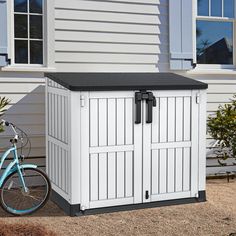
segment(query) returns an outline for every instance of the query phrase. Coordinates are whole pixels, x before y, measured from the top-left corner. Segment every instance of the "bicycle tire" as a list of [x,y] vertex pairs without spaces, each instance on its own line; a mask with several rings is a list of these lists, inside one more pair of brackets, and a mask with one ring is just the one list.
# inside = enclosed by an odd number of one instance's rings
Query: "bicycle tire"
[[[51,184],[49,179],[47,175],[41,170],[37,168],[29,168],[25,167],[27,168],[23,168],[24,173],[26,171],[36,172],[40,174],[45,179],[47,186],[47,191],[43,200],[37,207],[30,208],[23,210],[18,210],[8,206],[8,204],[6,204],[6,200],[4,196],[5,186],[12,177],[17,174],[18,177],[18,172],[17,170],[12,173],[4,180],[1,190],[0,199],[2,208],[7,212],[13,215],[21,216],[26,215],[32,214],[39,210],[40,209],[46,204],[49,199],[51,190]],[[31,187],[36,187],[32,185]],[[21,190],[22,194],[24,193]],[[27,185],[26,187],[28,188]]]

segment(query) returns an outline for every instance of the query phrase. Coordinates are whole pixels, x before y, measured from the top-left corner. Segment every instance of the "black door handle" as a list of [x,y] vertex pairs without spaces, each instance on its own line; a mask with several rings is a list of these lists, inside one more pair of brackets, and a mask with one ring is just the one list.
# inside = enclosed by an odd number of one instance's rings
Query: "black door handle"
[[135,124],[140,124],[141,122],[141,112],[142,100],[145,100],[147,105],[147,112],[146,119],[146,123],[152,123],[153,119],[153,107],[156,107],[156,99],[152,92],[140,91],[141,92],[136,92],[135,95],[136,113]]
[[153,107],[156,107],[156,99],[152,92],[148,92],[148,98],[146,99],[147,107],[147,114],[146,123],[152,123],[153,121]]
[[141,109],[142,97],[142,93],[140,92],[136,92],[135,95],[136,112],[135,124],[140,124],[141,122]]

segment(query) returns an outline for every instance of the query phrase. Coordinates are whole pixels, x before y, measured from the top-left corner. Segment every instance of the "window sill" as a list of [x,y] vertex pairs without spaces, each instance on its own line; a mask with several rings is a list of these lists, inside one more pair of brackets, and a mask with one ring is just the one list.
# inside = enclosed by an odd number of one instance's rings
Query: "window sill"
[[187,71],[187,74],[194,75],[204,74],[215,75],[236,75],[236,69],[203,69],[197,68],[189,71]]
[[1,68],[1,71],[10,72],[55,72],[56,70],[56,68],[52,67],[27,67],[21,66],[23,67],[19,66],[8,66]]

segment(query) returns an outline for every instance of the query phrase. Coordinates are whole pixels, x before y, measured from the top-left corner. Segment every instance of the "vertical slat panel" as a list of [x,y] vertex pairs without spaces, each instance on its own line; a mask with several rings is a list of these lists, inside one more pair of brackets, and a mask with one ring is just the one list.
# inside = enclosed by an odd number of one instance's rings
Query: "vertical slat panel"
[[121,198],[124,197],[124,173],[125,175],[124,170],[124,152],[118,152],[117,155],[117,198]]
[[152,194],[158,194],[159,190],[159,150],[152,150],[152,160],[151,169],[152,175],[151,173],[152,179],[152,185],[151,183],[152,189]]
[[93,201],[98,200],[98,167],[99,169],[98,162],[98,154],[91,154],[90,157],[90,200]]
[[55,132],[54,134],[55,127],[54,129],[55,124],[54,119],[55,121],[55,114],[54,116],[55,112],[55,104],[54,106],[55,102],[55,94],[52,94],[52,108],[51,106],[52,114],[52,122],[53,120],[52,127],[52,136],[55,137]]
[[124,125],[125,127],[124,120],[124,99],[117,99],[117,145],[123,145],[124,143]]
[[159,110],[160,112],[159,107],[160,109],[159,103],[160,99],[158,98],[156,98],[157,105],[156,108],[153,109],[153,116],[152,131],[152,143],[156,143],[159,142]]
[[52,142],[48,141],[48,157],[47,155],[48,161],[48,166],[49,164],[48,169],[48,175],[51,180],[52,175],[51,177],[52,160],[51,162],[52,155],[51,148],[51,143]]
[[65,105],[64,107],[65,96],[62,96],[61,103],[61,120],[62,118],[61,131],[62,141],[65,142],[65,124],[66,126],[64,117],[65,113]]
[[65,149],[64,151],[65,159],[65,169],[64,167],[65,171],[64,170],[65,174],[65,189],[68,194],[69,190],[68,191],[69,187],[69,185],[68,181],[69,183],[68,169],[66,168],[68,165],[69,160],[68,159],[68,153]]
[[167,168],[168,175],[167,192],[170,193],[174,192],[175,190],[175,150],[173,149],[168,149],[168,170]]
[[99,134],[99,146],[106,146],[107,144],[107,99],[99,99],[99,108],[98,112],[99,116],[99,126],[98,130]]
[[160,187],[160,194],[162,193],[166,193],[167,191],[166,186],[167,188],[167,150],[165,149],[161,149],[160,152],[160,162],[159,160],[160,166],[160,173],[159,178],[160,176],[160,183],[159,181]]
[[182,165],[183,163],[182,154],[183,156],[182,152],[182,148],[176,148],[176,159],[175,170],[176,168],[175,174],[176,172],[175,179],[176,187],[175,191],[178,192],[182,191],[183,187],[182,185],[183,181],[183,165]]
[[[66,110],[65,115],[65,124],[68,124],[69,122],[69,121],[68,118],[69,120],[68,114],[69,110],[68,106],[69,108],[69,103],[68,98],[66,98],[65,103]],[[69,134],[68,125],[65,125],[65,129],[66,127],[65,132],[65,138],[67,144],[68,142],[68,136]]]
[[179,97],[177,97],[176,100],[176,141],[182,141],[183,139],[183,98]]
[[130,197],[133,196],[133,152],[126,152],[125,155],[125,195],[126,197]]
[[160,142],[166,142],[167,140],[167,98],[160,98]]
[[96,99],[91,99],[90,102],[90,145],[91,147],[95,147],[98,146],[98,100]]
[[169,98],[168,99],[168,142],[174,142],[175,140],[175,98],[171,97]]
[[99,155],[99,200],[103,200],[107,199],[107,155],[106,153],[102,153],[100,154]]
[[189,141],[191,136],[191,102],[190,97],[185,97],[184,100],[184,139],[185,141]]
[[112,145],[112,146],[116,144],[116,100],[114,99],[108,99],[108,121],[107,119],[108,125],[108,145]]
[[58,116],[58,120],[59,124],[58,127],[59,131],[58,136],[59,140],[62,140],[62,96],[59,96],[59,101],[58,105],[59,103]]
[[186,191],[190,190],[190,148],[184,148],[183,159],[183,190]]
[[130,99],[125,99],[125,144],[128,145],[133,144],[133,126],[134,122],[133,117],[133,99],[132,99],[128,98]]
[[61,189],[62,188],[62,184],[61,180],[62,174],[62,168],[61,161],[62,163],[61,159],[62,157],[61,152],[61,148],[62,147],[58,146],[58,187],[59,185]]
[[116,196],[116,153],[108,153],[108,199],[114,199]]
[[58,136],[58,94],[55,94],[55,105],[54,103],[55,107],[55,120],[54,118],[55,126],[55,130],[54,131],[56,139]]
[[62,166],[61,170],[62,174],[62,185],[61,185],[63,190],[66,191],[65,186],[65,158],[64,149],[63,148],[61,149],[62,155],[61,166]]

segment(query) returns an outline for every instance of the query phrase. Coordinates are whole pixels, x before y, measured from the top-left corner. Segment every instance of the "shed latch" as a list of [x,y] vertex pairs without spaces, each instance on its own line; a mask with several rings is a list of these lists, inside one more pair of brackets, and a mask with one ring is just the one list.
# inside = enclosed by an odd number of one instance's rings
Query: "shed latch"
[[85,98],[82,94],[80,98],[81,106],[82,107],[86,106],[85,105]]
[[149,199],[149,191],[146,191],[145,194],[145,199]]
[[196,103],[199,104],[200,102],[200,96],[199,92],[196,96]]

